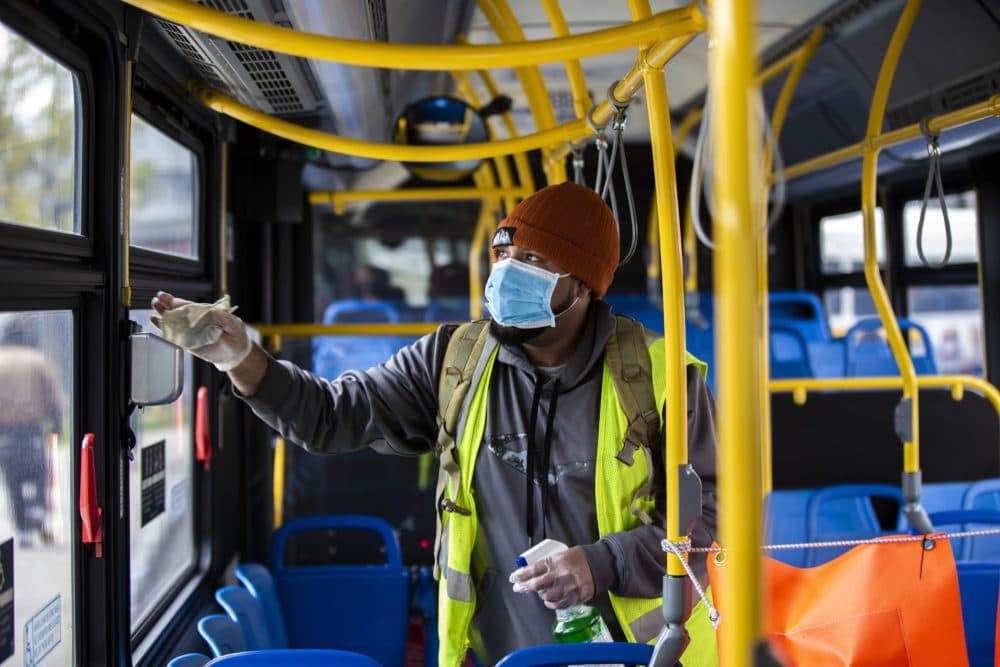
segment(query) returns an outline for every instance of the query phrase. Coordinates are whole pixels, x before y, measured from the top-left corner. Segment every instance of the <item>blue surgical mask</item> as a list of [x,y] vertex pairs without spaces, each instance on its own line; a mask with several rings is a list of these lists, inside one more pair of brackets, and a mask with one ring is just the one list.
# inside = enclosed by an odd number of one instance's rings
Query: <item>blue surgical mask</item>
[[576,303],[578,299],[558,315],[554,314],[551,307],[551,298],[558,280],[571,274],[559,274],[513,259],[505,259],[495,263],[485,288],[486,301],[493,319],[499,325],[527,329],[555,326],[556,318],[571,309]]

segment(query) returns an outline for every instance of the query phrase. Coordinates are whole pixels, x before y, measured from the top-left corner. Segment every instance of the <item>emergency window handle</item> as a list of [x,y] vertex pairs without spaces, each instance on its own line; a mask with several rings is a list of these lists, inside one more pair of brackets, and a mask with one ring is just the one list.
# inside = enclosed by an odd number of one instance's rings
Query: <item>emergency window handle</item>
[[94,457],[94,441],[95,437],[93,433],[86,433],[82,441],[80,475],[79,510],[82,522],[81,540],[84,545],[92,545],[95,558],[103,558],[104,525],[103,527],[102,509],[97,501],[95,466]]
[[196,460],[202,464],[205,471],[211,470],[212,449],[209,431],[208,408],[208,391],[206,386],[200,386],[197,392],[195,422],[195,432]]

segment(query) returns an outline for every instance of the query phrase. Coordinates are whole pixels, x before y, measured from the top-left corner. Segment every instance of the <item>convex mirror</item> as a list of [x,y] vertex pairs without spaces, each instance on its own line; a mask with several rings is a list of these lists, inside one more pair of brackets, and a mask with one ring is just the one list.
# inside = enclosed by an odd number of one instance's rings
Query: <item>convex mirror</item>
[[182,350],[155,334],[142,332],[130,335],[131,355],[131,381],[130,396],[132,403],[142,406],[162,405],[172,403],[181,395],[183,388],[183,359]]
[[[399,144],[422,146],[458,145],[489,142],[489,131],[485,120],[480,112],[462,100],[446,96],[434,96],[419,100],[408,106],[396,122],[393,140]],[[446,162],[421,163],[403,162],[404,166],[415,176],[430,181],[449,182],[459,180],[475,171],[482,162],[481,158]]]

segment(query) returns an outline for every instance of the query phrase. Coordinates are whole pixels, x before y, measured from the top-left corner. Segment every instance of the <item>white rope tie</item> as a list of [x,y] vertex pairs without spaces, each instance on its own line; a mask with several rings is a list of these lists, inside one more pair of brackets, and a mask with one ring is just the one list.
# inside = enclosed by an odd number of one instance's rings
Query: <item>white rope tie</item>
[[674,554],[682,565],[687,575],[691,580],[696,591],[701,599],[705,604],[708,610],[708,615],[713,628],[717,630],[721,619],[718,611],[708,599],[703,588],[684,557],[681,552],[688,552],[692,551],[690,539],[686,539],[680,542],[672,542],[665,539],[661,541],[661,548]]
[[[848,540],[840,540],[800,543],[792,543],[765,545],[760,546],[762,551],[773,551],[853,546],[872,544],[933,541],[995,535],[1000,535],[1000,528],[992,528],[988,529],[973,530],[944,534],[901,536],[891,536],[872,538]],[[685,550],[691,553],[717,553],[727,551],[722,547],[695,547],[689,546]],[[667,541],[663,540],[664,550],[667,550]]]

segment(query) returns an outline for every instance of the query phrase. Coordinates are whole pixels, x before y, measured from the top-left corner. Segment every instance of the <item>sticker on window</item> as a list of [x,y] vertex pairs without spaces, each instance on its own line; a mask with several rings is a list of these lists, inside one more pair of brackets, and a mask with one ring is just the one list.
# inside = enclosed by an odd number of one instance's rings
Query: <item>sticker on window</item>
[[153,444],[142,448],[141,453],[141,526],[144,526],[160,515],[164,513],[166,504],[165,499],[166,480],[165,467],[165,440],[161,440]]
[[33,667],[41,664],[43,659],[60,644],[62,623],[61,618],[61,595],[57,595],[25,623],[24,630],[24,643],[25,663],[26,667]]

